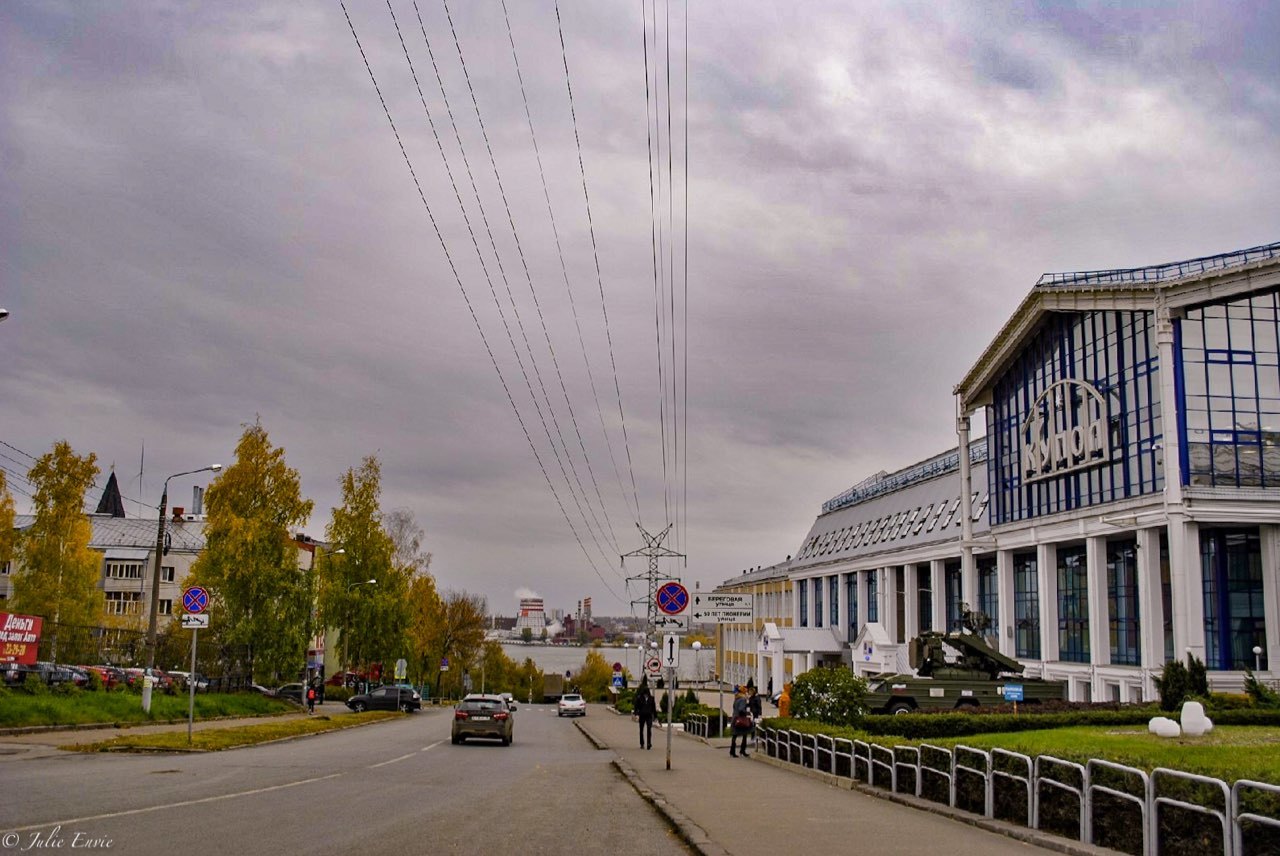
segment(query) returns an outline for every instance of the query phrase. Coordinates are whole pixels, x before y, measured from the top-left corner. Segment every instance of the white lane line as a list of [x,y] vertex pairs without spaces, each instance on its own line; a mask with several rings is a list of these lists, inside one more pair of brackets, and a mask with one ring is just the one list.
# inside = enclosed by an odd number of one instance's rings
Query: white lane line
[[264,793],[327,780],[339,777],[343,773],[336,773],[323,776],[239,792],[121,811],[54,821],[13,828],[5,832],[20,832],[60,825],[74,825],[98,820],[129,816],[193,805],[205,804],[230,799]]
[[410,758],[414,757],[415,753],[409,753],[377,764],[371,765],[366,769],[374,769]]
[[425,752],[430,750],[438,746],[443,744],[443,740],[440,740],[426,746],[419,750],[421,752]]

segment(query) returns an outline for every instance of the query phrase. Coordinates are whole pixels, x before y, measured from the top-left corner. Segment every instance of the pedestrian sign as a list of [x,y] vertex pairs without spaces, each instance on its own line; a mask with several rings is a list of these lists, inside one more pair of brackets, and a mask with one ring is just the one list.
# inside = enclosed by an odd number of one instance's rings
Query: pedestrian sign
[[678,615],[684,613],[689,604],[689,592],[681,583],[673,581],[668,581],[658,588],[656,595],[656,605],[661,612],[667,615]]
[[193,586],[184,590],[182,594],[182,601],[184,612],[191,614],[198,614],[204,612],[208,605],[209,599],[208,593],[205,588],[198,586]]
[[624,685],[624,677],[620,674],[615,674],[612,678],[612,686],[620,688]]

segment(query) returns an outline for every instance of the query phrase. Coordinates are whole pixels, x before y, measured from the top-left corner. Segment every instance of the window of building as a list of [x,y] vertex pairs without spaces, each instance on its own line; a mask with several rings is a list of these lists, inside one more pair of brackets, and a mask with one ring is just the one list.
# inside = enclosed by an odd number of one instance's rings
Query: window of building
[[1109,634],[1111,663],[1118,665],[1141,665],[1139,631],[1137,545],[1134,539],[1107,542],[1107,581]]
[[858,576],[855,572],[845,575],[847,593],[850,639],[855,638],[860,628],[858,612]]
[[956,516],[960,505],[960,498],[957,497],[950,505],[941,525],[942,530],[946,528],[955,520],[959,522]]
[[962,617],[962,602],[963,594],[961,561],[953,561],[946,564],[944,569],[945,583],[947,632],[959,632],[963,628]]
[[867,584],[867,604],[868,622],[878,622],[878,571],[872,571],[868,573]]
[[172,608],[173,601],[170,599],[160,599],[158,602],[158,613],[162,615],[171,615],[173,611]]
[[798,593],[798,605],[799,627],[809,627],[808,614],[808,591],[809,581],[806,579],[797,580],[796,588]]
[[924,508],[916,520],[913,530],[913,535],[919,535],[926,523],[930,518],[934,507],[932,503]]
[[140,561],[106,559],[104,576],[109,579],[143,579],[144,563]]
[[823,627],[824,620],[823,601],[823,594],[824,582],[822,578],[814,578],[812,581],[813,588],[814,608],[814,626],[818,628]]
[[996,557],[992,555],[979,557],[976,562],[978,581],[978,609],[988,617],[989,625],[987,635],[999,637],[998,579]]
[[104,592],[104,612],[109,615],[139,614],[141,607],[142,597],[140,592]]
[[839,628],[839,605],[838,601],[839,585],[839,580],[838,576],[833,576],[828,579],[829,623],[829,627],[834,628]]
[[[996,381],[988,414],[988,520],[997,525],[1153,493],[1163,490],[1162,454],[1156,447],[1163,441],[1158,356],[1153,313],[1128,311],[1056,312],[1045,318],[1019,357]],[[1109,459],[1053,476],[1027,482],[1024,470],[1025,431],[1043,411],[1038,399],[1052,385],[1065,379],[1091,384],[1107,401]]]
[[1261,669],[1267,669],[1262,564],[1258,529],[1206,529],[1200,531],[1200,546],[1204,593],[1206,667],[1217,670],[1235,670],[1254,667],[1253,647],[1262,646]]
[[926,564],[917,565],[918,611],[917,619],[920,632],[932,631],[932,589],[931,566]]
[[161,566],[161,581],[167,583],[171,583],[175,582],[175,566]]
[[2,564],[0,564],[0,576],[6,576],[10,575],[11,571],[11,562],[5,562]]
[[1059,659],[1066,662],[1090,663],[1089,620],[1087,578],[1087,563],[1085,546],[1081,546],[1059,548],[1057,556],[1057,587],[1059,646]]
[[1041,659],[1038,562],[1035,552],[1014,554],[1013,563],[1015,637],[1015,655],[1020,658]]
[[1178,393],[1185,420],[1186,439],[1182,448],[1184,483],[1198,485],[1280,487],[1280,292],[1272,292],[1187,310],[1185,317],[1176,322],[1175,338],[1179,362]]

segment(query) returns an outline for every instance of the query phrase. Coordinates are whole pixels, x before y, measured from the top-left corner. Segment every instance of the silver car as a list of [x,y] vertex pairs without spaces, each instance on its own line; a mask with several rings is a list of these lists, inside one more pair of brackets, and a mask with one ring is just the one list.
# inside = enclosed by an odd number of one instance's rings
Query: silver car
[[506,702],[501,696],[475,694],[467,696],[457,705],[452,723],[451,742],[455,745],[463,743],[469,738],[499,739],[504,747],[513,743],[513,731],[514,717]]
[[574,693],[570,693],[561,696],[557,708],[558,717],[569,716],[586,716],[586,703],[581,694]]

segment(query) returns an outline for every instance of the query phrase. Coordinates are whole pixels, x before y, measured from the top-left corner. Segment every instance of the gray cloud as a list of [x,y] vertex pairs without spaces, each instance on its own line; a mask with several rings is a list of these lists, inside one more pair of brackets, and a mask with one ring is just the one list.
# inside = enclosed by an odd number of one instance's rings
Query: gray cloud
[[[339,8],[332,6],[18,3],[0,8],[0,195],[0,303],[14,314],[0,329],[0,438],[37,454],[61,437],[114,463],[133,496],[141,447],[147,448],[142,498],[152,501],[164,474],[231,455],[241,424],[260,416],[318,504],[309,531],[321,533],[342,471],[373,451],[383,459],[387,505],[415,511],[443,588],[473,588],[503,610],[521,587],[542,592],[552,608],[592,595],[599,614],[627,611],[616,554],[639,545],[582,196],[552,5],[508,4],[573,294],[603,413],[597,415],[564,285],[499,3],[452,3],[451,8],[530,271],[614,533],[591,536],[574,507],[499,318],[385,7],[354,2],[350,12],[493,354],[591,559],[587,560],[551,496],[393,140]],[[689,578],[709,583],[794,553],[820,503],[877,469],[905,466],[953,444],[950,389],[1043,270],[1139,266],[1276,239],[1277,13],[1265,4],[1069,5],[804,4],[795,8],[706,2],[689,6],[689,345],[688,526],[679,535]],[[640,25],[636,6],[564,2],[562,12],[625,415],[645,526],[660,529],[664,506]],[[501,280],[475,207],[470,217],[516,343],[524,345],[509,308],[508,283],[573,454],[579,441],[566,411],[439,2],[418,0],[508,278]],[[465,204],[472,196],[411,4],[394,5]],[[673,6],[673,61],[682,65],[683,7]],[[607,424],[619,473],[612,467],[599,422]],[[579,460],[579,476],[594,499],[595,485]]]

